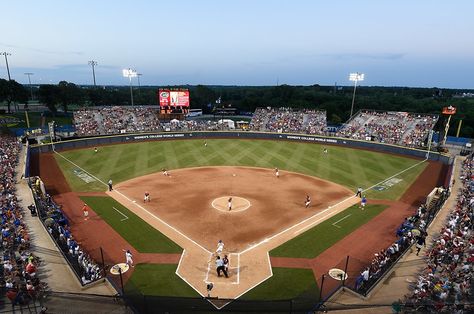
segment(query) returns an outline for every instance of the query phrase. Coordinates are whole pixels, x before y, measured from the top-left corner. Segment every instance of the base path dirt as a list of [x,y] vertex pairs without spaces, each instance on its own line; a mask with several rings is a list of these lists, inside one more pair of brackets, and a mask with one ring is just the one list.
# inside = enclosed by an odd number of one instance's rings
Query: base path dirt
[[[273,275],[271,267],[268,251],[296,236],[301,231],[357,202],[353,196],[353,192],[339,185],[313,177],[281,170],[279,178],[275,176],[274,170],[248,167],[202,167],[174,170],[167,175],[157,173],[133,179],[117,184],[112,192],[107,193],[185,249],[178,266],[177,274],[202,295],[206,294],[206,283],[212,282],[214,286],[213,293],[220,298],[235,299]],[[220,238],[226,244],[221,255],[227,254],[230,259],[229,278],[218,277],[215,266],[217,242]],[[307,208],[304,203],[308,194],[313,201]],[[145,191],[150,194],[151,202],[144,202]]]
[[[210,167],[173,170],[170,177],[159,173],[133,179],[116,185],[113,191],[107,193],[185,249],[183,254],[140,254],[132,249],[136,262],[164,263],[179,262],[177,274],[202,295],[206,295],[205,283],[214,282],[214,292],[221,298],[236,298],[272,276],[271,266],[291,267],[313,269],[316,279],[348,255],[368,264],[373,254],[389,245],[395,238],[394,231],[404,218],[413,212],[416,201],[426,195],[438,182],[441,174],[433,176],[434,166],[440,173],[442,167],[430,164],[423,173],[423,181],[417,180],[412,187],[417,192],[410,195],[408,191],[399,202],[388,202],[389,208],[371,221],[343,239],[314,259],[270,259],[269,251],[359,201],[349,190],[336,184],[304,175],[281,171],[279,179],[271,169],[239,167]],[[124,258],[121,248],[130,248],[129,244],[92,211],[90,221],[84,222],[80,209],[82,202],[76,193],[71,192],[52,155],[42,154],[40,169],[48,169],[41,174],[48,190],[53,191],[56,200],[61,204],[72,223],[73,232],[82,245],[94,252],[99,246],[104,248],[115,262],[123,262]],[[215,270],[215,249],[219,238],[225,242],[224,252],[230,257],[230,278],[217,277]],[[226,211],[226,201],[231,197],[239,198],[241,203],[235,203],[234,211]],[[304,203],[307,194],[313,198],[310,208],[305,208]],[[151,202],[143,203],[144,191],[150,192]]]
[[[384,250],[396,240],[396,231],[406,217],[410,217],[425,200],[427,195],[436,187],[443,185],[448,170],[448,166],[433,162],[429,162],[429,164],[401,198],[399,201],[369,200],[370,204],[386,204],[388,208],[368,222],[354,231],[313,259],[272,257],[271,262],[273,267],[306,268],[312,268],[318,282],[321,286],[321,276],[333,268],[339,268],[344,269],[346,259],[349,255],[348,273],[352,276],[358,276],[361,271],[370,264],[377,252]],[[326,276],[324,291],[330,291],[339,286],[341,282]]]

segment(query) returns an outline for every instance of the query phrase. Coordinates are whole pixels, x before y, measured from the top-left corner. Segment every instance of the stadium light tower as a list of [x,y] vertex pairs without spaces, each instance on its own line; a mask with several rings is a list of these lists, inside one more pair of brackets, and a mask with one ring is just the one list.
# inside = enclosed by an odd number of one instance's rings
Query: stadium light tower
[[95,65],[96,66],[98,65],[97,61],[91,60],[92,61],[88,61],[88,64],[92,67],[92,71],[93,77],[94,87],[96,87],[95,69]]
[[350,81],[354,81],[354,88],[352,100],[351,110],[349,119],[351,119],[353,115],[353,110],[355,98],[355,96],[357,84],[358,81],[363,81],[364,79],[364,74],[362,73],[358,73],[358,72],[356,73],[350,73],[349,79]]
[[130,82],[130,86],[131,100],[131,105],[134,106],[133,94],[132,83],[132,79],[133,77],[137,77],[137,72],[133,70],[130,68],[126,69],[123,69],[123,75],[124,77],[128,77]]
[[8,80],[10,81],[11,79],[9,67],[8,63],[8,59],[7,57],[11,55],[11,53],[5,52],[0,52],[0,55],[4,55],[5,59],[7,72],[8,76]]
[[139,97],[141,97],[141,92],[140,87],[141,89],[140,82],[140,76],[142,76],[142,73],[137,73],[136,76],[137,74],[138,88]]
[[28,76],[28,77],[30,92],[31,96],[31,100],[33,100],[33,92],[31,82],[31,75],[34,75],[34,73],[28,72],[23,74]]

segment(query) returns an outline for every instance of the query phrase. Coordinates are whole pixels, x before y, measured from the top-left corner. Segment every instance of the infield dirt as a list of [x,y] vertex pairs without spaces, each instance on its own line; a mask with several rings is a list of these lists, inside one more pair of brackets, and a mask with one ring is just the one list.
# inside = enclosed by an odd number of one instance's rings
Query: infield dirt
[[[175,254],[141,254],[132,249],[136,262],[167,263],[180,263],[178,273],[202,295],[206,294],[204,282],[219,279],[215,275],[214,265],[207,263],[218,239],[223,239],[226,244],[226,250],[240,252],[238,260],[234,257],[232,264],[238,261],[240,272],[234,270],[229,281],[215,287],[215,291],[222,297],[235,298],[272,275],[267,251],[294,237],[294,229],[288,228],[302,220],[308,220],[297,228],[304,228],[305,224],[315,226],[313,216],[332,203],[350,196],[353,192],[335,184],[307,176],[282,172],[280,178],[275,177],[273,169],[243,168],[255,171],[252,175],[243,170],[240,174],[234,167],[179,169],[171,173],[171,177],[165,177],[160,173],[130,180],[116,186],[117,190],[126,194],[128,198],[112,193],[119,201],[184,248],[185,252],[180,258]],[[439,164],[431,163],[423,173],[402,198],[391,213],[398,213],[396,219],[379,219],[369,222],[352,236],[345,238],[325,252],[318,260],[323,267],[315,267],[316,260],[294,259],[294,263],[287,259],[282,260],[271,258],[277,266],[312,268],[316,277],[325,272],[325,266],[342,259],[348,254],[355,253],[351,245],[356,237],[364,237],[364,248],[355,255],[362,261],[370,261],[370,255],[389,244],[394,235],[387,236],[381,241],[379,236],[365,237],[370,228],[393,234],[389,230],[411,211],[416,202],[441,180],[441,168]],[[77,194],[71,191],[52,154],[40,154],[40,174],[49,192],[62,207],[71,221],[73,233],[85,248],[90,250],[97,260],[98,246],[103,246],[111,260],[122,262],[124,258],[120,248],[132,247],[104,221],[93,212],[89,221],[84,224],[80,210],[82,202]],[[251,207],[240,213],[224,213],[211,207],[211,203],[214,198],[228,195],[243,196],[252,203]],[[143,206],[143,193],[147,190],[151,193],[152,203],[144,205],[149,212],[163,218],[169,224],[176,224],[175,231],[135,205]],[[353,204],[358,199],[350,199],[347,203],[331,208],[328,218]],[[313,204],[309,210],[302,205],[307,192],[313,197]],[[290,229],[274,237],[270,236],[285,228]],[[184,232],[192,241],[182,237],[176,230]],[[260,240],[259,246],[248,247]],[[295,182],[286,181],[294,175]],[[187,176],[184,171],[190,171],[192,176]],[[125,280],[131,275],[128,271]],[[287,189],[282,195],[281,189]],[[239,279],[234,278],[238,273]]]

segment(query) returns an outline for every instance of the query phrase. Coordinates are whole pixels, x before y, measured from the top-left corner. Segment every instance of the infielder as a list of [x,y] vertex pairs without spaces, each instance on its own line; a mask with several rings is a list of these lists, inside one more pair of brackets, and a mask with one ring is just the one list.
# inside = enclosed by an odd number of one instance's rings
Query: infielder
[[277,168],[275,168],[275,174],[278,179],[279,177],[279,169]]
[[311,204],[311,199],[309,195],[306,195],[305,206],[305,208],[308,208]]
[[167,168],[164,168],[162,169],[163,175],[168,176],[170,176],[169,172],[165,169]]
[[355,196],[357,197],[358,196],[362,198],[362,193],[363,189],[360,187],[358,187],[357,191]]
[[232,209],[232,198],[231,196],[228,200],[228,210],[231,211]]
[[150,195],[148,191],[147,190],[144,194],[144,203],[146,202],[150,202]]
[[109,179],[108,184],[109,191],[112,191],[113,189],[113,184],[112,179]]

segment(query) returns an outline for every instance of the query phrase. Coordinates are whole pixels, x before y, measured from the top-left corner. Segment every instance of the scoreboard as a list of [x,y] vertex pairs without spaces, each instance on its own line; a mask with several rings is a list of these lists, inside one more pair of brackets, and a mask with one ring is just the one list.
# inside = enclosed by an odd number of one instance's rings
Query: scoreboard
[[189,90],[185,89],[172,90],[168,89],[159,89],[158,95],[160,108],[160,113],[164,114],[175,113],[181,113],[185,114],[188,113],[190,104],[189,95]]

